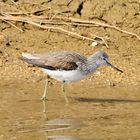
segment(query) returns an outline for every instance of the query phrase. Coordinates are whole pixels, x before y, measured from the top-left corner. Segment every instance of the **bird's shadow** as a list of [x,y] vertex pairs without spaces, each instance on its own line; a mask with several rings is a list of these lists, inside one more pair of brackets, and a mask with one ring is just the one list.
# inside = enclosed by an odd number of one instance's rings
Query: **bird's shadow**
[[93,98],[79,97],[75,97],[74,99],[80,102],[96,103],[140,103],[140,100],[136,100],[126,99],[110,99],[112,98],[108,99],[97,98]]

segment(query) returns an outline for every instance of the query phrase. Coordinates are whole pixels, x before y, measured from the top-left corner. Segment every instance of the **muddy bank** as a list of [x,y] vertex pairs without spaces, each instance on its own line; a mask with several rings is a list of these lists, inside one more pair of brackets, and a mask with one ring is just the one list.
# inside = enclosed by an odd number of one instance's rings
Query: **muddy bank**
[[[0,76],[1,80],[9,80],[13,79],[18,80],[24,79],[37,81],[43,74],[37,69],[33,68],[22,62],[18,59],[22,52],[40,52],[47,51],[45,52],[60,50],[66,50],[75,51],[87,56],[91,55],[96,51],[101,49],[107,52],[110,57],[110,61],[123,70],[124,70],[124,74],[121,75],[110,68],[105,67],[100,69],[100,73],[96,74],[92,77],[91,75],[90,79],[95,83],[99,84],[97,83],[108,85],[108,82],[118,85],[128,86],[129,85],[139,87],[140,76],[139,75],[139,63],[140,59],[139,54],[140,50],[139,45],[139,40],[134,37],[128,35],[115,30],[109,28],[97,27],[86,27],[72,26],[66,27],[66,25],[61,25],[60,27],[76,32],[80,34],[85,34],[90,36],[90,34],[94,34],[105,38],[108,45],[109,45],[110,49],[107,49],[104,44],[93,47],[91,45],[92,42],[85,40],[80,40],[60,33],[56,33],[45,30],[39,28],[26,23],[24,24],[17,22],[16,25],[18,28],[23,30],[25,32],[21,32],[17,29],[3,21],[1,21],[0,31],[5,34],[10,41],[9,44],[6,44],[6,39],[1,33],[0,38],[1,43],[0,64],[1,67],[0,72]],[[18,7],[13,3],[8,1],[4,2],[1,2],[1,10],[4,12],[17,12],[21,11],[25,12],[29,12],[41,9],[48,7],[49,8],[37,14],[44,16],[61,15],[73,17],[81,19],[92,20],[100,22],[104,22],[110,24],[116,25],[122,29],[135,33],[139,35],[140,33],[139,22],[140,14],[139,16],[140,3],[137,1],[133,2],[129,0],[123,1],[118,1],[112,0],[108,2],[104,1],[100,2],[96,1],[71,1],[69,4],[65,1],[60,1],[55,0],[48,2],[40,1],[36,2],[22,1],[17,1]],[[81,8],[78,13],[78,8],[80,8],[81,3]]]

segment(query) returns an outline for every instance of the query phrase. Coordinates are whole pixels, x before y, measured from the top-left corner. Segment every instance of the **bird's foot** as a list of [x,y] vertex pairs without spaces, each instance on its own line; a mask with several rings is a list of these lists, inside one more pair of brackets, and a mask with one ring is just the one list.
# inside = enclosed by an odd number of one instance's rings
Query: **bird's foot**
[[43,101],[47,101],[48,99],[48,98],[44,96],[40,99]]

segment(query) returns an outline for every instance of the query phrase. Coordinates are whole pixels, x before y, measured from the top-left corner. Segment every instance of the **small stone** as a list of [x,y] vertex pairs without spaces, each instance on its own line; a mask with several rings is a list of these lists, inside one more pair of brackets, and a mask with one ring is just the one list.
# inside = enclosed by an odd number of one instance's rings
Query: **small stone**
[[102,72],[98,71],[94,73],[97,75],[100,75],[101,73]]
[[95,41],[93,42],[92,42],[91,46],[95,47],[96,46],[99,44]]

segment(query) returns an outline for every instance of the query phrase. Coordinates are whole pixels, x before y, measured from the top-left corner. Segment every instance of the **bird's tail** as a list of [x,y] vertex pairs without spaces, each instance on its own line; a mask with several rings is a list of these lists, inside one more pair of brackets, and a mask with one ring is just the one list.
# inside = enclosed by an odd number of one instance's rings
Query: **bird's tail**
[[34,64],[35,63],[37,59],[38,59],[40,58],[32,54],[28,53],[22,53],[22,56],[20,58],[21,60],[31,64]]
[[37,57],[32,54],[28,53],[22,53],[22,58],[25,59],[40,59]]

